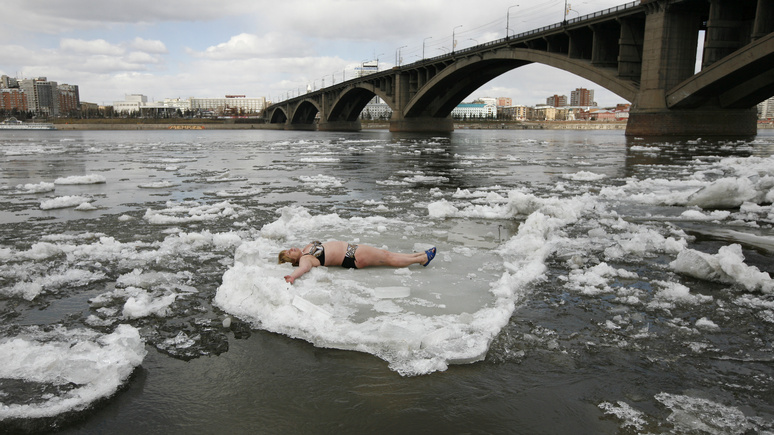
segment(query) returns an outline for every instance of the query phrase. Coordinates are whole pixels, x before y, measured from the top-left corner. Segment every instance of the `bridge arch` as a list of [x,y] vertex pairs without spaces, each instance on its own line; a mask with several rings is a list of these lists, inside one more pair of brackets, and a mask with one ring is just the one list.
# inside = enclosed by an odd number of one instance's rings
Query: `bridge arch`
[[593,66],[588,60],[568,58],[566,54],[545,52],[527,49],[519,49],[507,47],[461,59],[443,70],[429,81],[411,98],[403,112],[404,118],[423,117],[442,118],[448,116],[455,107],[465,98],[487,82],[509,71],[533,63],[540,63],[572,73],[595,83],[615,93],[628,101],[634,101],[638,89],[635,83],[617,78],[617,69],[606,70]]
[[284,124],[288,118],[287,114],[283,108],[278,106],[274,108],[270,113],[268,119],[271,124]]
[[365,106],[376,96],[380,98],[395,112],[395,108],[392,98],[376,86],[367,83],[355,84],[350,88],[340,93],[336,99],[332,104],[327,119],[330,122],[341,122],[339,121],[352,122],[357,121]]
[[313,124],[317,115],[320,111],[320,108],[311,100],[307,100],[299,102],[294,111],[291,120],[291,124]]

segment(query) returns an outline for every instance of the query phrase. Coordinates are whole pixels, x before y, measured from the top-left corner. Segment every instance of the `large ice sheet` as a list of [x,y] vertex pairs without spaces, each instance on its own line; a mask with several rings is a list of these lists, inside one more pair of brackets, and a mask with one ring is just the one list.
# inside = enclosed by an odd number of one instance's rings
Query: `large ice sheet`
[[[434,231],[440,240],[409,242],[415,234],[428,234],[427,228],[416,230],[415,224],[380,217],[342,219],[336,215],[312,216],[304,208],[284,208],[278,220],[264,226],[257,240],[245,242],[236,250],[234,266],[225,273],[214,302],[223,309],[263,329],[303,339],[321,347],[355,350],[373,354],[389,362],[391,368],[405,375],[423,374],[446,369],[449,364],[470,363],[484,359],[491,342],[509,320],[518,299],[528,284],[544,275],[546,258],[551,252],[555,230],[575,220],[585,206],[583,202],[563,207],[553,203],[543,204],[535,197],[514,192],[507,204],[486,209],[487,216],[504,218],[542,207],[545,213],[532,213],[516,235],[502,245],[494,234],[476,238],[475,223],[458,210],[438,204],[428,206],[439,213],[455,213],[462,218],[448,223]],[[279,250],[292,246],[302,246],[309,240],[300,240],[298,234],[310,234],[321,240],[347,240],[403,252],[424,250],[432,244],[438,246],[438,254],[429,267],[348,269],[317,267],[290,285],[282,278],[293,270],[291,265],[276,265]],[[413,247],[408,249],[391,245],[396,242]]]
[[[344,220],[335,215],[311,216],[304,208],[287,208],[276,222],[265,226],[259,238],[242,244],[236,251],[234,266],[224,274],[223,281],[214,302],[223,309],[264,329],[307,340],[317,346],[368,352],[388,361],[392,369],[407,375],[421,374],[446,369],[448,364],[474,362],[484,358],[491,341],[508,319],[513,309],[512,297],[498,297],[490,288],[503,272],[502,260],[493,243],[486,247],[468,247],[448,242],[456,238],[447,231],[438,231],[439,240],[410,241],[415,229],[401,221],[382,218],[355,218]],[[296,233],[314,234],[321,240],[347,240],[402,252],[420,251],[438,245],[438,254],[427,268],[417,265],[406,268],[373,268],[350,270],[337,267],[317,267],[290,285],[282,278],[293,270],[289,264],[277,265],[277,253],[282,249],[306,244]]]
[[104,335],[91,330],[56,328],[48,332],[33,327],[24,334],[12,338],[0,339],[0,379],[24,383],[34,383],[39,387],[28,390],[35,392],[36,397],[25,397],[24,403],[13,403],[4,398],[0,404],[0,421],[18,418],[37,418],[54,416],[65,412],[82,410],[97,400],[111,396],[128,378],[134,369],[141,364],[147,352],[138,330],[131,325],[119,325],[112,334]]
[[498,310],[495,298],[481,285],[478,289],[453,286],[451,281],[442,276],[442,259],[437,257],[432,264],[436,269],[417,266],[407,269],[373,268],[353,271],[337,268],[317,267],[291,285],[282,278],[292,270],[289,265],[276,265],[275,255],[279,247],[260,240],[243,244],[237,251],[235,265],[225,273],[222,284],[214,301],[228,312],[250,321],[260,328],[304,339],[318,346],[367,352],[389,361],[394,369],[405,374],[416,374],[445,369],[447,364],[478,361],[484,358],[495,329],[490,326],[492,310]]

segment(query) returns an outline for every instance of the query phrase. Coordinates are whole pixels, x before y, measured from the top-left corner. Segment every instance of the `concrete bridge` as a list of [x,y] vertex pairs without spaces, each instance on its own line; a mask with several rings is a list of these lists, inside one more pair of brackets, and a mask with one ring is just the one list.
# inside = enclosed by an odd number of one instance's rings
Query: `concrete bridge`
[[[632,136],[680,135],[702,136],[755,136],[757,123],[756,104],[774,95],[774,0],[639,0],[596,13],[466,49],[353,79],[271,105],[265,110],[266,121],[284,129],[343,131],[360,131],[359,115],[374,95],[379,96],[393,111],[389,130],[405,132],[446,132],[454,130],[450,112],[480,86],[508,71],[535,62],[548,65],[573,73],[613,92],[632,104],[626,134]],[[695,73],[699,34],[705,30],[701,72]]]

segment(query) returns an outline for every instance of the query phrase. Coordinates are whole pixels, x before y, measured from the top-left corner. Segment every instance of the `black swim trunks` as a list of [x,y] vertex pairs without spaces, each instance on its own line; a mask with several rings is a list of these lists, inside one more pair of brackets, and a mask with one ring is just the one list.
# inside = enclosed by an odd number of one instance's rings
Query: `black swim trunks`
[[344,258],[342,262],[342,267],[346,268],[357,269],[355,262],[355,252],[358,246],[359,245],[353,244],[348,244],[347,251]]

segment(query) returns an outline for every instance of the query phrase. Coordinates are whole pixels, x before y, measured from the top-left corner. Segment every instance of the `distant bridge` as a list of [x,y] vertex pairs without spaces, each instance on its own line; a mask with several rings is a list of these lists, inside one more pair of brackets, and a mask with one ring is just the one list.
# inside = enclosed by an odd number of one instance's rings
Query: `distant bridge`
[[[353,79],[271,105],[264,111],[265,121],[283,129],[345,131],[360,131],[359,114],[376,94],[393,110],[389,130],[409,132],[444,132],[454,130],[450,112],[475,90],[501,74],[530,63],[541,63],[573,73],[605,88],[632,103],[626,134],[632,136],[677,135],[756,135],[756,104],[774,95],[774,0],[640,0],[585,16],[473,47]],[[695,73],[699,34],[703,29],[705,33],[701,72]]]

